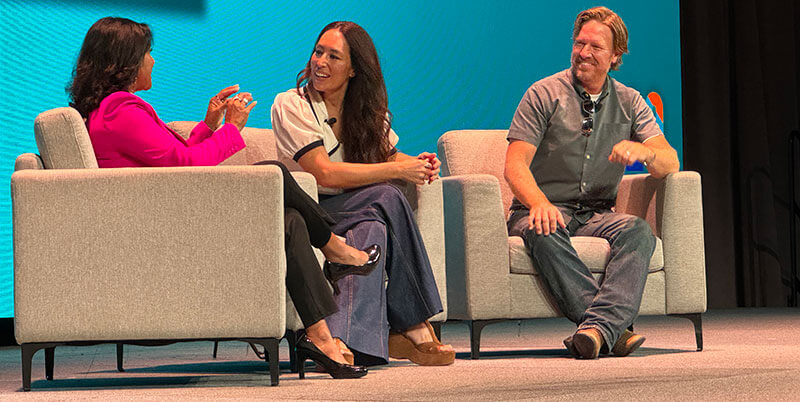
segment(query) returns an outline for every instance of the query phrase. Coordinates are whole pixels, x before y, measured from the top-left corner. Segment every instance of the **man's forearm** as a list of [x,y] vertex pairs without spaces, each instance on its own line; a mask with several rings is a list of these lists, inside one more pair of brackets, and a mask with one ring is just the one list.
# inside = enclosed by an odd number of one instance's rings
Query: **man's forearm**
[[521,168],[517,166],[507,165],[505,173],[505,177],[515,197],[524,205],[530,209],[534,205],[544,202],[548,202],[547,198],[538,185],[532,173],[527,166]]
[[651,175],[656,178],[662,178],[671,173],[674,173],[678,171],[680,166],[676,151],[670,147],[667,149],[662,148],[648,147],[654,152],[654,156],[652,160],[646,164],[646,168]]

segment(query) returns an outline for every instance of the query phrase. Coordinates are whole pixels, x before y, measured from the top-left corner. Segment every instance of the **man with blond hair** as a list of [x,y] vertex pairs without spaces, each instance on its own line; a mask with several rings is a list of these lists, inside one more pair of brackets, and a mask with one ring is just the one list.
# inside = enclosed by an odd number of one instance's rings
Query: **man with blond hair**
[[[580,12],[575,21],[570,68],[534,83],[522,98],[509,129],[505,176],[515,196],[508,224],[509,234],[522,237],[537,269],[563,314],[578,325],[577,331],[563,342],[575,358],[595,359],[603,352],[625,357],[642,344],[645,338],[626,329],[637,316],[650,261],[656,241],[649,224],[639,217],[613,212],[618,187],[626,166],[640,161],[652,176],[660,178],[679,170],[677,152],[668,144],[651,110],[637,91],[623,85],[609,76],[609,70],[617,70],[627,49],[628,33],[624,23],[617,14],[605,7],[596,7]],[[592,236],[606,239],[610,246],[610,258],[601,282],[596,281],[571,244],[569,236]]]

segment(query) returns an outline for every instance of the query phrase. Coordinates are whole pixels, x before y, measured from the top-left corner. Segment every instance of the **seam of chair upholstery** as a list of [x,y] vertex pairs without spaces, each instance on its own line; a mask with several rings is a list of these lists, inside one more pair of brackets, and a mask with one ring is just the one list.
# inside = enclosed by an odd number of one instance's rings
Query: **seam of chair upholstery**
[[[50,152],[45,152],[47,153],[47,157],[42,159],[44,164],[45,160],[46,158],[47,160],[47,165],[51,166],[52,168],[52,161],[50,156]],[[48,145],[43,135],[38,136],[40,137],[42,143],[42,147],[46,150],[48,149]],[[35,130],[38,128],[41,133],[42,129],[42,122],[37,119],[35,122]],[[40,153],[40,157],[41,155],[41,149],[39,149]],[[38,143],[37,146],[38,148]]]
[[[74,144],[78,150],[79,156],[82,166],[80,167],[85,168],[87,167],[87,159],[84,154],[83,150],[82,150],[77,137],[76,135],[72,135],[72,139]],[[73,130],[72,129],[73,133],[74,134],[76,130],[75,124],[70,124]],[[66,120],[66,116],[63,116],[65,120]],[[88,135],[88,128],[87,130],[87,137]]]
[[[447,176],[451,176],[453,175],[452,170],[452,161],[450,157],[449,144],[449,139],[445,138],[443,142],[443,148],[445,155],[445,159],[447,162],[447,169],[448,171]],[[452,134],[450,135],[454,135],[456,134]]]

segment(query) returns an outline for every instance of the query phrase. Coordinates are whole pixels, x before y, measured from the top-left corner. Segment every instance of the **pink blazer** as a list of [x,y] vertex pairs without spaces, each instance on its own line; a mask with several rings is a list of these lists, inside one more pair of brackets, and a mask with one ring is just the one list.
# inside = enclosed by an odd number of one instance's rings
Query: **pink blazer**
[[103,168],[120,167],[214,166],[218,164],[246,146],[237,128],[231,124],[225,124],[213,133],[204,122],[200,122],[192,131],[188,141],[172,130],[158,118],[152,106],[139,97],[128,92],[120,91],[111,94],[102,100],[98,108],[89,115],[87,126],[99,167]]

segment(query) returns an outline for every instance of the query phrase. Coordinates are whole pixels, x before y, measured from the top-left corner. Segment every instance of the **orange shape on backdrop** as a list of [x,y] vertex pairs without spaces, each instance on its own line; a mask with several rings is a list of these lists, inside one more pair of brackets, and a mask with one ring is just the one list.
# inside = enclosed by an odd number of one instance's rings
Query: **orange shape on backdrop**
[[656,92],[650,92],[647,96],[649,101],[653,104],[658,115],[662,122],[664,121],[663,110],[663,103],[660,95]]

